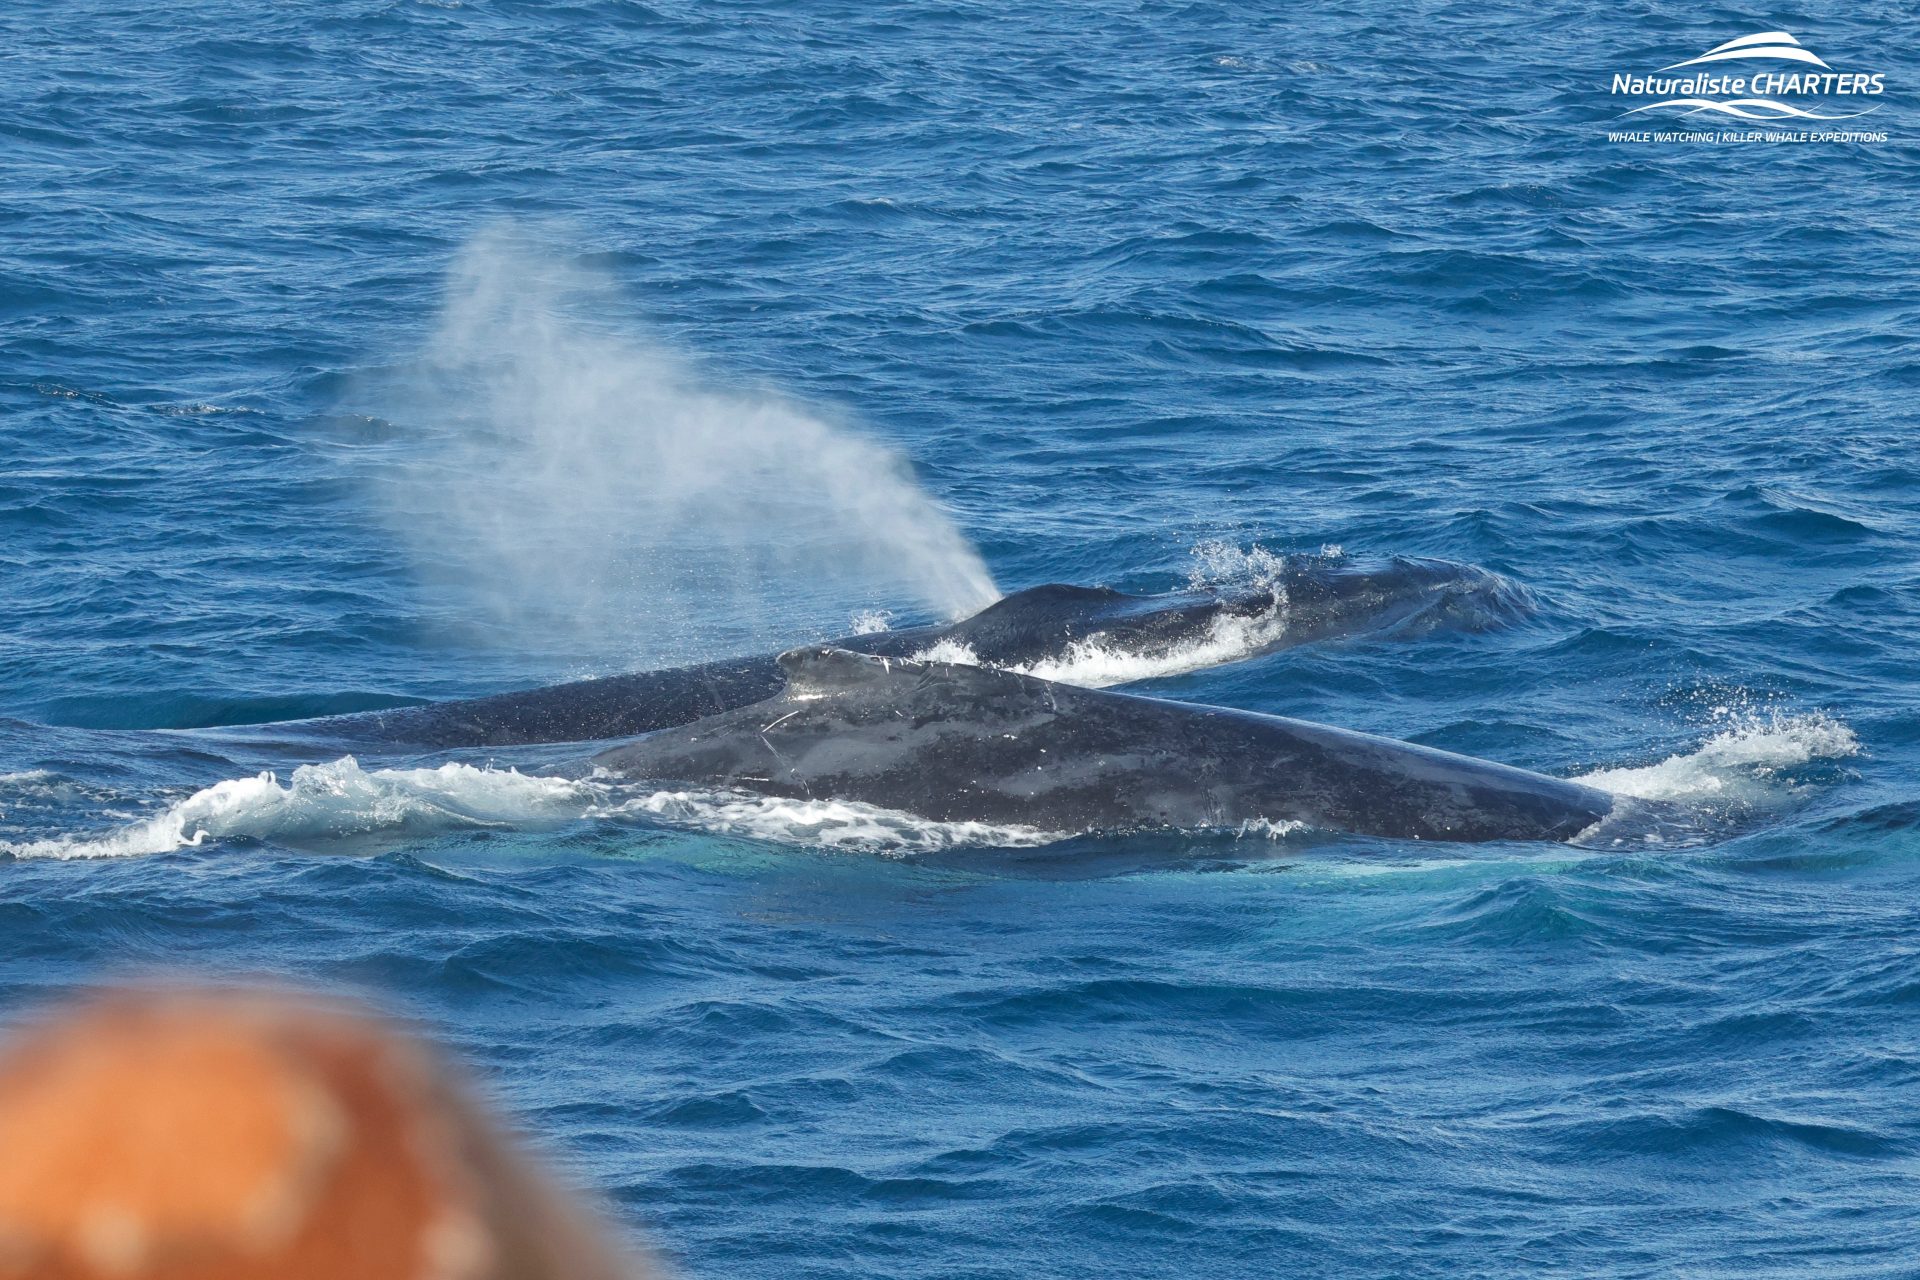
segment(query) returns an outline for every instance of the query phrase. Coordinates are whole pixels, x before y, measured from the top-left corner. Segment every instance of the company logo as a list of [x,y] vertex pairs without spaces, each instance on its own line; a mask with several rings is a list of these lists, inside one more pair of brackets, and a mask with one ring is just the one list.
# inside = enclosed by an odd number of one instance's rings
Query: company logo
[[1614,141],[1886,141],[1886,135],[1867,127],[1843,124],[1877,112],[1885,86],[1884,73],[1838,70],[1785,31],[1766,31],[1730,40],[1694,57],[1643,75],[1615,73],[1609,94],[1624,107],[1608,134]]

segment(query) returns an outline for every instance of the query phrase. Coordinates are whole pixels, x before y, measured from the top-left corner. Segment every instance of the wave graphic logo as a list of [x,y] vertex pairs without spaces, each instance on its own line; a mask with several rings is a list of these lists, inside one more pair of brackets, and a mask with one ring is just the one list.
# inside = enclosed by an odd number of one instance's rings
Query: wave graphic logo
[[[1617,99],[1652,98],[1626,108],[1617,119],[1657,112],[1676,112],[1682,117],[1705,117],[1702,124],[1718,121],[1802,128],[1855,119],[1877,112],[1880,104],[1861,101],[1885,93],[1884,74],[1837,70],[1788,32],[1775,29],[1738,37],[1647,75],[1614,74],[1610,93]],[[1611,135],[1618,141],[1734,141],[1780,139],[1781,135],[1690,134],[1658,135],[1628,133]],[[1804,140],[1885,141],[1884,134],[1803,132]]]
[[1736,39],[1717,46],[1701,56],[1662,68],[1666,71],[1702,64],[1734,59],[1777,59],[1810,63],[1828,69],[1830,65],[1802,46],[1789,32],[1778,31],[1760,33]]

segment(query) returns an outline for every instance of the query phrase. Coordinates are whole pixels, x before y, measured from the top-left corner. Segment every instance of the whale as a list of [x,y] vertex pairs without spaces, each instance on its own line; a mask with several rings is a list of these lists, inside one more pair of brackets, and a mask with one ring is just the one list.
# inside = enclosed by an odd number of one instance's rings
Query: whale
[[1599,823],[1615,807],[1612,795],[1582,784],[1393,739],[1278,716],[1069,685],[990,667],[908,660],[815,646],[778,657],[785,683],[773,697],[642,737],[591,757],[591,768],[637,782],[805,800],[853,801],[946,823],[978,823],[1060,835],[1271,829],[1293,823],[1328,831],[1423,841],[1567,841]]
[[[847,636],[825,643],[839,650],[893,658],[940,654],[978,664],[1101,684],[1176,674],[1305,644],[1377,634],[1414,634],[1444,628],[1475,629],[1499,625],[1525,613],[1531,605],[1524,588],[1503,576],[1474,566],[1436,559],[1397,557],[1377,560],[1313,559],[1288,562],[1273,576],[1245,586],[1137,594],[1107,588],[1054,583],[1014,592],[964,620]],[[475,698],[346,714],[273,726],[299,735],[422,748],[486,747],[624,739],[692,722],[775,697],[789,678],[777,655],[763,654],[591,679]]]

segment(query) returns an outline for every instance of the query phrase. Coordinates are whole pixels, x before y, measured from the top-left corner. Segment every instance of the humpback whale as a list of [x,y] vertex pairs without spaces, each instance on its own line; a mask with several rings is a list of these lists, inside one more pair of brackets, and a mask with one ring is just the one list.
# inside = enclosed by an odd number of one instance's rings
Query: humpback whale
[[733,789],[781,797],[855,800],[940,821],[1013,825],[1061,833],[1240,828],[1248,824],[1292,822],[1359,834],[1438,841],[1565,840],[1596,824],[1614,808],[1612,795],[1577,783],[1395,740],[1269,715],[1070,686],[1007,671],[811,647],[778,658],[786,682],[775,696],[653,734],[593,757],[593,766],[640,781]]
[[[1172,674],[1310,642],[1394,630],[1486,626],[1525,611],[1528,597],[1516,583],[1486,570],[1442,560],[1397,557],[1373,562],[1293,561],[1272,579],[1238,589],[1199,589],[1147,595],[1053,583],[1014,593],[962,621],[845,637],[828,643],[836,649],[887,657],[909,657],[937,649],[989,667],[1032,668],[1065,663],[1092,650],[1129,659],[1132,674]],[[777,696],[789,678],[775,655],[762,655],[588,680],[472,699],[343,715],[275,727],[331,737],[428,747],[504,746],[626,738],[689,723]]]

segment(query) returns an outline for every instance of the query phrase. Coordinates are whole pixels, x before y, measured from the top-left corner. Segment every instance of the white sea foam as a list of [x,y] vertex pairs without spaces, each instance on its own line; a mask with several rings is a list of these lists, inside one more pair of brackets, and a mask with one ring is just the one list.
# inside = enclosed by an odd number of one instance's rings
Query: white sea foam
[[[1236,662],[1275,645],[1286,635],[1289,609],[1284,582],[1287,558],[1257,545],[1244,548],[1216,540],[1194,546],[1188,584],[1192,589],[1267,592],[1271,598],[1267,608],[1253,615],[1215,614],[1205,633],[1160,649],[1141,649],[1099,632],[1068,644],[1061,652],[1030,663],[1002,665],[1000,669],[1070,685],[1098,688],[1189,673]],[[910,655],[916,661],[984,665],[969,645],[943,639]],[[1341,552],[1331,546],[1322,550],[1321,557],[1337,560]]]
[[948,638],[944,638],[931,645],[924,647],[910,655],[909,661],[946,663],[957,665],[978,666],[983,665],[972,647],[963,642]]
[[1859,741],[1849,727],[1825,714],[1745,716],[1694,749],[1648,766],[1599,770],[1575,780],[1625,797],[1686,803],[1708,801],[1759,802],[1783,790],[1782,773],[1818,760],[1846,758],[1859,753]]
[[1070,833],[1050,832],[1027,827],[976,822],[940,822],[857,802],[830,800],[796,800],[739,793],[696,791],[659,791],[625,802],[617,812],[649,814],[670,822],[712,832],[817,847],[872,850],[896,855],[966,846],[1033,847],[1066,839]]
[[181,799],[155,815],[101,832],[0,845],[0,850],[24,858],[101,858],[163,853],[221,838],[249,838],[309,846],[335,846],[388,837],[416,839],[447,831],[486,829],[542,829],[584,819],[641,816],[699,830],[832,848],[860,847],[905,853],[967,845],[1030,846],[1064,838],[1063,834],[981,823],[941,823],[854,802],[789,800],[718,791],[658,790],[602,775],[578,781],[454,763],[432,768],[365,770],[352,756],[328,763],[298,767],[283,781],[273,772],[215,784]]
[[[1216,615],[1204,635],[1159,650],[1130,648],[1100,633],[1072,642],[1061,653],[1029,663],[998,665],[999,669],[1065,684],[1094,688],[1183,674],[1237,661],[1276,643],[1286,633],[1285,597],[1277,595],[1271,608],[1253,616]],[[968,644],[944,638],[909,655],[911,661],[986,666]]]
[[591,802],[591,792],[576,782],[451,763],[433,769],[365,770],[350,756],[330,763],[297,767],[284,783],[272,772],[215,784],[174,803],[155,816],[98,834],[69,836],[1,847],[19,857],[88,858],[161,853],[219,838],[248,837],[298,842],[335,841],[381,833],[416,836],[460,828],[517,827],[567,820]]
[[1282,841],[1293,835],[1310,829],[1310,825],[1300,820],[1256,818],[1242,822],[1235,833],[1239,838],[1263,837],[1272,841]]
[[1073,643],[1057,656],[1009,668],[1019,673],[1053,681],[1095,688],[1184,674],[1238,661],[1277,643],[1287,631],[1285,595],[1277,592],[1271,607],[1254,616],[1216,614],[1204,636],[1161,650],[1132,650],[1116,645],[1097,634]]
[[57,794],[62,788],[62,782],[58,775],[46,770],[30,770],[0,773],[0,816],[4,816],[8,809],[22,803],[40,801]]

